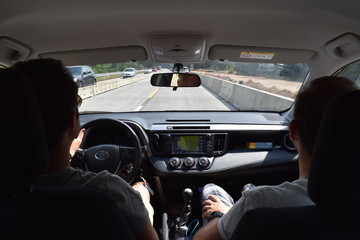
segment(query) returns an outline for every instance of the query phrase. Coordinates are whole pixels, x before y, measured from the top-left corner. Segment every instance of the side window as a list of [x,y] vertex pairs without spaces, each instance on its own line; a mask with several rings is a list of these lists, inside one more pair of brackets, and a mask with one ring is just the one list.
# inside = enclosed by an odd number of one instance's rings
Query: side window
[[87,73],[89,74],[93,73],[92,72],[91,68],[87,66],[86,69]]
[[347,65],[341,69],[336,73],[333,75],[341,77],[345,77],[349,79],[354,81],[359,87],[360,85],[360,60],[359,60]]

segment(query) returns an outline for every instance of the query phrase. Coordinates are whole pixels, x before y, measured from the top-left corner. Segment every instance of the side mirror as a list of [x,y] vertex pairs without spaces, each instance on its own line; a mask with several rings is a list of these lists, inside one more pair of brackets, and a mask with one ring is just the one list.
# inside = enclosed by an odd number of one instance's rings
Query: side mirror
[[188,74],[178,73],[161,73],[159,74],[153,74],[151,78],[151,84],[152,86],[173,87],[197,87],[201,85],[201,81],[199,76],[197,74],[193,74],[187,73]]

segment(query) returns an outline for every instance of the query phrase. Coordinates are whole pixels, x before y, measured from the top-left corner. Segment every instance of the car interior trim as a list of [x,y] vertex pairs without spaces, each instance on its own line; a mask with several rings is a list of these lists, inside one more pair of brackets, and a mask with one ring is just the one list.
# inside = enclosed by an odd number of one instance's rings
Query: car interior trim
[[188,125],[182,124],[171,125],[163,124],[153,124],[150,130],[153,131],[162,131],[183,130],[192,130],[207,129],[211,130],[228,131],[237,131],[241,130],[250,131],[248,130],[255,131],[262,131],[266,130],[275,131],[284,131],[288,130],[288,126],[284,125],[257,125],[237,124],[239,125],[233,124],[207,124],[209,125],[195,124]]
[[41,58],[50,58],[61,59],[64,64],[69,65],[85,64],[89,65],[98,63],[99,62],[115,62],[138,61],[143,61],[147,59],[147,55],[145,49],[140,46],[120,46],[116,47],[112,47],[93,49],[71,50],[67,51],[62,51],[43,53],[38,56]]

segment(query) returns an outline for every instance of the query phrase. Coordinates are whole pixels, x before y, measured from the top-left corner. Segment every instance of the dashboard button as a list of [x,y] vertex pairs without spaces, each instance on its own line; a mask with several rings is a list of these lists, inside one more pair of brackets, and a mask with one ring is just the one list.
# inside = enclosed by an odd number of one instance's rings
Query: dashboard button
[[199,166],[205,168],[203,167],[207,167],[210,163],[210,160],[206,157],[200,157],[198,161]]
[[195,162],[195,160],[191,157],[186,157],[184,161],[184,164],[185,166],[190,168],[190,167],[194,166]]
[[175,168],[179,167],[181,163],[180,159],[177,157],[172,157],[169,161],[168,163],[170,167]]

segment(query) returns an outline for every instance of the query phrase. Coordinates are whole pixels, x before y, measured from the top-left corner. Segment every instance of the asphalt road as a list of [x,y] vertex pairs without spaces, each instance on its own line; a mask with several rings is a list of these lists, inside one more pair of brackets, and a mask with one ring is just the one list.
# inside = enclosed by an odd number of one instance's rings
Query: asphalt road
[[124,112],[147,111],[180,111],[189,110],[193,111],[200,110],[204,111],[209,110],[219,111],[234,110],[234,108],[202,86],[193,88],[179,88],[175,91],[170,87],[155,87],[150,85],[150,74],[144,79],[136,82],[90,98],[83,100],[83,104],[80,108],[80,112]]

